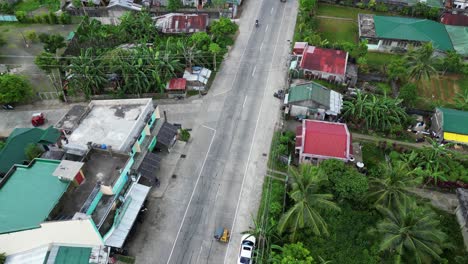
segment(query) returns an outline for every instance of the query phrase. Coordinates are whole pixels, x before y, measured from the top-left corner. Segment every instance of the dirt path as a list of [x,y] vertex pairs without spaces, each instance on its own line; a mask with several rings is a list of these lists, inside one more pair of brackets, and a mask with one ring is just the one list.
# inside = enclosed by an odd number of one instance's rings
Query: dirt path
[[413,148],[421,148],[425,146],[430,146],[427,142],[419,143],[413,143],[396,140],[385,138],[373,136],[363,134],[352,132],[352,135],[353,139],[368,141],[377,142],[382,141],[386,141],[390,143],[396,143],[396,144],[405,146]]
[[355,21],[354,19],[346,18],[337,17],[327,16],[315,16],[318,18],[333,19],[338,20],[342,20],[354,22]]

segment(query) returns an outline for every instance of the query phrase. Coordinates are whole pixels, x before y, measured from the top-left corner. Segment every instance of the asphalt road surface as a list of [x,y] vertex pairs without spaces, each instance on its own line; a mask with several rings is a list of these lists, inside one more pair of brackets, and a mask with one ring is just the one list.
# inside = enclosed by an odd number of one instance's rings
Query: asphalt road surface
[[[274,126],[278,118],[279,101],[273,97],[273,92],[285,85],[289,44],[288,40],[292,39],[297,10],[297,1],[283,3],[278,0],[251,1],[246,2],[240,24],[240,32],[235,45],[224,62],[208,95],[203,98],[198,114],[190,118],[196,120],[193,130],[192,141],[184,159],[180,162],[174,173],[176,176],[169,185],[161,199],[151,199],[149,207],[150,215],[145,220],[130,248],[130,253],[135,255],[137,263],[237,263],[241,232],[247,229],[253,216],[257,211],[267,158],[263,153],[268,153]],[[232,230],[232,239],[227,245],[213,239],[214,231],[219,225]],[[255,28],[255,19],[259,20],[260,27]],[[183,120],[168,120],[172,122],[183,122]],[[182,107],[191,107],[189,102]]]

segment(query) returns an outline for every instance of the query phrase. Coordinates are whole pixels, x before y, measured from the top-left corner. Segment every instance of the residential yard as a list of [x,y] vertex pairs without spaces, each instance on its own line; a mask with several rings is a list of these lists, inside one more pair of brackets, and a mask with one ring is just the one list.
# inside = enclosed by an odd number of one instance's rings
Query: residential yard
[[40,8],[55,12],[55,11],[59,10],[60,6],[60,0],[21,0],[15,7],[15,11],[22,11],[29,12],[34,11]]
[[318,29],[323,39],[327,39],[330,43],[339,42],[347,42],[356,43],[358,39],[358,27],[356,23],[351,21],[334,19],[328,18],[318,18],[319,24]]
[[468,88],[468,77],[464,77],[459,75],[447,75],[443,76],[439,76],[439,79],[434,78],[429,81],[423,81],[417,85],[420,92],[421,99],[419,107],[426,108],[433,108],[434,104],[439,105],[444,105],[454,103],[454,100],[456,93],[461,92],[464,88]]
[[317,11],[317,15],[320,16],[327,16],[345,18],[352,19],[356,21],[359,13],[370,14],[374,14],[389,15],[389,13],[381,12],[376,12],[372,10],[356,8],[342,6],[320,3],[318,6]]
[[37,67],[34,62],[35,57],[43,51],[43,44],[38,42],[30,44],[29,47],[26,47],[23,36],[25,32],[33,30],[38,34],[43,33],[58,33],[65,37],[78,26],[76,25],[56,25],[34,24],[4,23],[0,25],[0,31],[7,42],[6,44],[0,47],[0,54],[7,55],[0,57],[0,64],[6,64],[11,71],[26,75],[32,84],[36,92],[44,93],[51,92],[55,92],[55,88],[51,83],[49,79],[44,72]]
[[386,64],[387,64],[393,59],[401,56],[402,55],[386,53],[374,52],[368,52],[367,54],[367,58],[368,64],[371,69],[379,69],[379,70]]

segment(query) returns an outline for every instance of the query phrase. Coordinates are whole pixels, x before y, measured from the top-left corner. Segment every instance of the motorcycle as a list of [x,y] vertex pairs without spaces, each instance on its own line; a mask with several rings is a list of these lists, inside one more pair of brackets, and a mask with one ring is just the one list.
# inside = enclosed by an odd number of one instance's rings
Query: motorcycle
[[14,110],[14,107],[13,106],[8,104],[4,104],[3,106],[2,104],[2,108],[5,110]]
[[256,19],[255,25],[258,29],[259,26],[258,19],[257,21]]

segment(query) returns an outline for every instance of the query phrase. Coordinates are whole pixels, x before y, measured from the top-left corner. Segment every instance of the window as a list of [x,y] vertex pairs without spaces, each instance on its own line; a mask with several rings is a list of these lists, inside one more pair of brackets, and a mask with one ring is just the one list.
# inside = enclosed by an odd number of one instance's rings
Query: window
[[386,46],[390,46],[392,44],[392,40],[383,40],[382,45]]
[[403,41],[399,42],[398,41],[397,46],[401,48],[406,48],[406,45],[407,43]]

